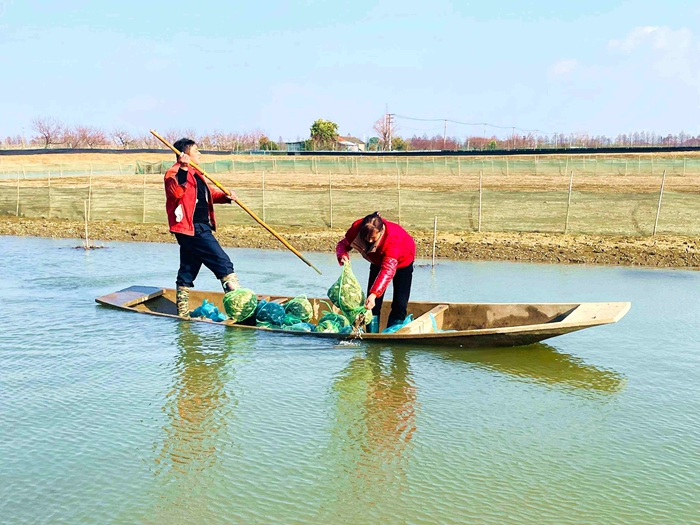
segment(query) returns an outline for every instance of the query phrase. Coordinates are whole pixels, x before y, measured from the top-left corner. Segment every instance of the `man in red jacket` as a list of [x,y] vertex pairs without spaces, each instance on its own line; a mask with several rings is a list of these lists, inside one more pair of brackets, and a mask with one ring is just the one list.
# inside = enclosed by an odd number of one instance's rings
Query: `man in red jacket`
[[203,264],[212,271],[222,284],[224,291],[230,291],[240,287],[232,262],[211,232],[217,230],[213,203],[230,203],[237,198],[235,194],[229,196],[217,188],[209,186],[202,175],[190,165],[190,160],[198,165],[201,155],[194,140],[183,138],[174,143],[174,147],[181,152],[175,163],[166,173],[164,179],[166,198],[166,210],[170,231],[175,234],[180,250],[180,266],[176,280],[177,290],[176,297],[178,316],[189,318],[189,293]]
[[[337,244],[336,253],[340,265],[349,260],[349,251],[354,248],[367,260],[371,262],[367,296],[365,307],[371,310],[378,323],[383,301],[383,295],[389,283],[393,281],[394,291],[391,310],[387,323],[388,327],[403,322],[407,315],[407,309],[412,281],[413,265],[415,257],[415,241],[399,224],[383,220],[378,211],[354,222],[342,240]],[[370,327],[374,332],[378,329],[377,325]]]

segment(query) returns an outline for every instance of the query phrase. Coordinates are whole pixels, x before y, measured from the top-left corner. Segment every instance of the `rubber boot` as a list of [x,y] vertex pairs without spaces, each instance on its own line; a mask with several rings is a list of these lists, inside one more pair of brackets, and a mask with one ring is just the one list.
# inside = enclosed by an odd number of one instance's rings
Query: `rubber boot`
[[190,318],[189,303],[189,296],[190,288],[182,286],[177,286],[176,295],[176,301],[178,316],[184,318]]
[[241,288],[238,278],[235,272],[227,275],[220,279],[224,292],[229,292]]
[[378,316],[374,316],[372,320],[369,324],[366,325],[366,332],[369,333],[378,333],[379,329],[379,318]]

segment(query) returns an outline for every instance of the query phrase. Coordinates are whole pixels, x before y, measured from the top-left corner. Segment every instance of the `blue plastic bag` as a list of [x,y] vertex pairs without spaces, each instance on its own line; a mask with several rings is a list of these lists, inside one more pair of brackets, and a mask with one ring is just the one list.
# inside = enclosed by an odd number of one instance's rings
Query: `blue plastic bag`
[[394,333],[411,322],[412,322],[413,318],[412,319],[412,314],[409,314],[403,321],[388,327],[384,329],[381,333]]
[[227,318],[223,313],[219,311],[217,307],[206,299],[204,299],[202,305],[198,307],[191,313],[191,317],[196,318],[207,318],[216,322],[221,322],[227,320]]

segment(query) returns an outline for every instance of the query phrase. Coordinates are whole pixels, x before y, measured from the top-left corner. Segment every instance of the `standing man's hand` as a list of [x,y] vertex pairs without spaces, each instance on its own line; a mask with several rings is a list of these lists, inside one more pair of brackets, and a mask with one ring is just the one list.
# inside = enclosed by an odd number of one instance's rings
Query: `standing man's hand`
[[183,168],[187,169],[189,165],[190,161],[190,157],[189,155],[185,153],[181,153],[180,157],[179,158],[179,162]]
[[373,309],[375,305],[376,295],[374,294],[370,294],[367,298],[365,303],[365,307],[368,311]]
[[227,195],[226,197],[230,203],[237,201],[238,199],[237,194],[236,196],[235,192],[228,190],[230,191],[230,195]]

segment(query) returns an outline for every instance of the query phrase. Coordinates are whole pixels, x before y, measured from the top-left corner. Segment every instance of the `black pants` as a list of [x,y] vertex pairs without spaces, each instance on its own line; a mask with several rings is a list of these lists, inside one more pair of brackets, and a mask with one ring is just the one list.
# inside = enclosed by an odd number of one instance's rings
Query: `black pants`
[[[413,267],[413,262],[408,266],[397,270],[395,275],[392,281],[393,285],[393,293],[392,306],[388,320],[387,327],[398,323],[404,321],[407,316],[407,307],[409,300],[412,281]],[[369,296],[370,290],[380,271],[380,266],[372,264],[370,267],[368,289],[367,293]],[[379,318],[383,302],[384,295],[376,298],[375,306],[372,310],[373,315]]]
[[194,227],[195,236],[190,236],[178,233],[174,234],[180,247],[180,265],[176,282],[177,286],[193,287],[196,278],[203,264],[215,274],[216,278],[220,279],[229,274],[234,272],[233,264],[228,256],[221,247],[213,235],[210,225],[195,222]]

